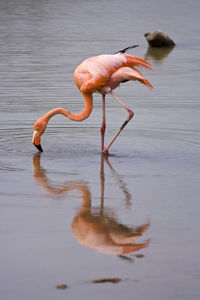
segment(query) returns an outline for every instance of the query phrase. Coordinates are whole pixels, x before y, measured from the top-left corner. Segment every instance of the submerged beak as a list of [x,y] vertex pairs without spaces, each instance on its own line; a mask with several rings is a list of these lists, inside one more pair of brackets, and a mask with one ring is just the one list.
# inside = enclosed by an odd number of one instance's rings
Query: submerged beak
[[43,150],[40,144],[38,145],[34,144],[34,146],[40,151],[38,152],[43,152]]

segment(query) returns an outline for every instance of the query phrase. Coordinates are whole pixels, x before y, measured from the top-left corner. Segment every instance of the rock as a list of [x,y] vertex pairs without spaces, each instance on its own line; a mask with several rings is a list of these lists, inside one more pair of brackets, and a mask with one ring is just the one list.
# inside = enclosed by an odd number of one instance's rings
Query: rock
[[158,30],[152,33],[145,33],[144,35],[149,45],[153,47],[174,47],[175,45],[174,41],[165,33],[162,31]]

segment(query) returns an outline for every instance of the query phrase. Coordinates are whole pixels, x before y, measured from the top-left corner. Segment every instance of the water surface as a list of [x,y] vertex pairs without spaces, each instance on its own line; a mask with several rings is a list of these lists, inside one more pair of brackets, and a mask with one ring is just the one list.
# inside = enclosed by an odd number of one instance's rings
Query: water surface
[[[2,299],[77,299],[81,297],[85,299],[134,299],[199,299],[200,270],[199,261],[200,241],[198,231],[200,225],[199,216],[200,119],[199,86],[200,70],[199,1],[129,1],[106,1],[0,0],[0,198],[0,291]],[[73,70],[81,61],[90,56],[105,53],[113,53],[132,44],[141,45],[129,52],[148,60],[153,66],[154,72],[141,70],[155,88],[152,92],[137,82],[127,82],[115,92],[135,113],[134,119],[127,126],[111,148],[111,156],[104,160],[100,154],[101,95],[94,96],[94,110],[89,119],[77,124],[59,115],[51,120],[42,140],[44,153],[38,154],[31,142],[34,121],[54,107],[63,106],[73,112],[80,112],[83,107],[83,100],[73,81]],[[107,100],[107,121],[106,142],[110,140],[127,116],[121,107],[108,95]],[[176,43],[176,48],[161,50],[149,49],[143,33],[160,29],[168,33]],[[98,278],[121,278],[120,283],[90,283]],[[59,290],[55,287],[60,284],[67,284],[67,290]]]

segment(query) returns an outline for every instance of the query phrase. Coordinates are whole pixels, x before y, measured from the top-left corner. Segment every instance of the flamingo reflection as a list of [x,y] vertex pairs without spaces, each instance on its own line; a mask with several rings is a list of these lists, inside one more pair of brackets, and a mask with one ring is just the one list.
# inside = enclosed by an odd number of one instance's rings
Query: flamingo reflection
[[102,156],[100,173],[101,189],[101,205],[98,207],[92,207],[92,197],[87,183],[81,180],[67,181],[61,186],[56,185],[49,181],[45,169],[40,165],[41,153],[36,153],[33,157],[33,176],[36,182],[51,194],[56,196],[65,195],[71,191],[76,191],[80,192],[82,202],[72,222],[71,230],[73,235],[78,242],[85,247],[94,249],[105,254],[110,254],[123,257],[129,254],[142,249],[149,245],[150,239],[140,243],[136,243],[136,240],[143,235],[145,231],[149,228],[151,222],[146,222],[145,224],[138,226],[128,226],[120,222],[113,210],[104,206],[105,175],[104,174],[104,162],[108,166],[124,195],[124,200],[127,208],[131,205],[131,195],[128,190],[125,183],[111,165],[107,157]]

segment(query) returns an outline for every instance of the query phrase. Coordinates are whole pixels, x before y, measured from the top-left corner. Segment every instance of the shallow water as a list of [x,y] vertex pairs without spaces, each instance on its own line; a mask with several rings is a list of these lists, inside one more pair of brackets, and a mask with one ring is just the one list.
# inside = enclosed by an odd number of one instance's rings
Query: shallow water
[[[200,74],[199,1],[148,1],[117,1],[17,0],[0,0],[0,198],[0,293],[2,299],[76,299],[80,298],[87,299],[134,299],[199,299],[200,270],[199,261],[200,241],[198,231],[200,224],[199,214],[200,150],[200,121],[199,82]],[[147,59],[153,66],[154,72],[141,70],[155,88],[152,92],[138,83],[129,82],[121,86],[115,93],[135,112],[134,119],[127,126],[111,148],[111,157],[102,159],[100,152],[101,96],[95,95],[94,110],[89,119],[77,124],[58,115],[52,119],[42,139],[44,152],[39,155],[32,145],[32,128],[36,119],[54,107],[63,106],[74,112],[82,111],[83,103],[81,96],[73,82],[73,70],[85,58],[103,53],[113,53],[131,44],[141,45],[128,53]],[[107,122],[106,141],[110,140],[127,115],[111,97],[107,97]],[[149,49],[143,34],[160,28],[167,32],[176,43],[176,47],[170,50]],[[91,283],[98,278],[121,278],[119,283]],[[67,284],[67,290],[60,290],[55,287],[60,284]]]

